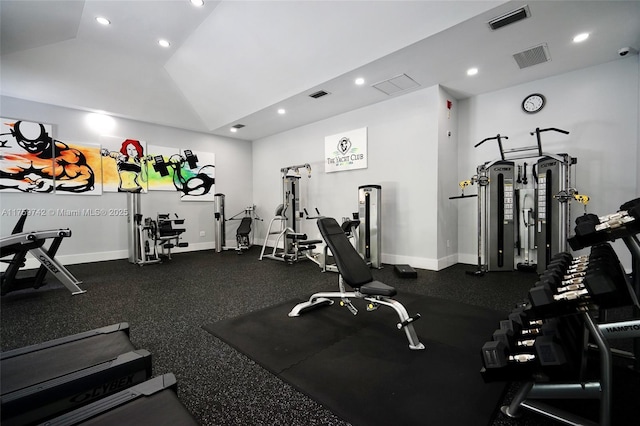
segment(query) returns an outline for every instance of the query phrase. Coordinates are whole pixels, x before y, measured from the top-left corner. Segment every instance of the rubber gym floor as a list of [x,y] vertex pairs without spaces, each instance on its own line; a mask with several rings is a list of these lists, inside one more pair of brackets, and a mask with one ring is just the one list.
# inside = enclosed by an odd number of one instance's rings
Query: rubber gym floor
[[[119,260],[67,266],[82,283],[85,294],[73,296],[52,278],[49,284],[37,290],[25,290],[8,294],[1,299],[1,350],[5,351],[120,322],[129,322],[131,329],[131,339],[135,346],[152,352],[154,375],[172,372],[177,376],[179,398],[202,425],[348,425],[333,413],[267,371],[253,361],[202,329],[203,325],[238,316],[295,298],[305,298],[317,291],[337,291],[337,274],[322,273],[317,265],[308,261],[291,265],[271,260],[258,261],[259,247],[255,246],[245,253],[205,251],[174,254],[172,259],[159,264],[141,267]],[[506,312],[526,297],[528,288],[535,283],[537,275],[523,272],[489,273],[481,277],[465,274],[476,266],[459,264],[437,272],[418,269],[418,278],[397,278],[391,264],[373,272],[375,278],[397,288],[398,293],[407,292],[452,300]],[[516,421],[497,413],[491,425],[553,425],[557,423],[525,412],[523,418]],[[517,387],[513,383],[504,398],[507,404]],[[478,372],[482,366],[478,355]],[[428,412],[424,418],[428,425]]]

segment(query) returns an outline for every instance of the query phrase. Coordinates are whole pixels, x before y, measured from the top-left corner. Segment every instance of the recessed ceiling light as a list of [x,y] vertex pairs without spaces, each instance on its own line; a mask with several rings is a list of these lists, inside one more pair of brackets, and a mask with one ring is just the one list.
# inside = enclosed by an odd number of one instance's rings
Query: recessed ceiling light
[[582,42],[588,39],[589,35],[589,33],[582,33],[577,35],[573,38],[573,42],[580,43],[578,42]]
[[195,6],[199,7],[204,5],[204,1],[202,0],[190,0],[190,3]]
[[110,25],[111,21],[106,18],[102,17],[97,17],[95,18],[97,22],[103,25]]
[[471,68],[467,70],[467,75],[472,76],[477,74],[478,72],[478,68]]
[[238,129],[234,127],[232,127],[231,126],[230,131],[234,133],[238,131]]
[[282,108],[281,108],[277,110],[278,114],[282,115],[286,113],[286,110]]
[[364,78],[363,78],[359,77],[361,78],[356,78],[355,83],[357,85],[363,85],[365,82]]
[[164,39],[160,39],[158,42],[159,45],[166,48],[170,46],[170,42]]

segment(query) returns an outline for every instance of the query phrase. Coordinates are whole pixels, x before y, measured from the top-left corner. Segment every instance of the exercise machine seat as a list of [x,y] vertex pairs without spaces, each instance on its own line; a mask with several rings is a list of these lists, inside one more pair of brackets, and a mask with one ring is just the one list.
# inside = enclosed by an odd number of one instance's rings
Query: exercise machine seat
[[244,217],[241,221],[239,226],[237,230],[237,235],[240,236],[248,236],[251,231],[252,218],[248,217]]
[[329,247],[334,257],[339,272],[347,284],[351,287],[359,290],[362,294],[371,295],[377,295],[391,297],[397,294],[395,288],[374,280],[370,268],[350,242],[343,229],[334,218],[326,217],[317,220],[318,227],[325,241]]
[[172,225],[177,224],[184,224],[184,219],[170,219],[168,214],[158,214],[158,229],[160,238],[167,237],[176,237],[185,232],[187,230],[184,228],[176,228]]

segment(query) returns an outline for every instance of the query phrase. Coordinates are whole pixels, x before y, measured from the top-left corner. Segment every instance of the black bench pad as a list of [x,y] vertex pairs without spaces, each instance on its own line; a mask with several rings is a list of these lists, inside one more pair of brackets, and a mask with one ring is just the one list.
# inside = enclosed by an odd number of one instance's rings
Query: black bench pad
[[359,290],[363,295],[391,297],[396,296],[397,292],[395,288],[381,282],[377,281],[372,281],[368,283],[361,286]]

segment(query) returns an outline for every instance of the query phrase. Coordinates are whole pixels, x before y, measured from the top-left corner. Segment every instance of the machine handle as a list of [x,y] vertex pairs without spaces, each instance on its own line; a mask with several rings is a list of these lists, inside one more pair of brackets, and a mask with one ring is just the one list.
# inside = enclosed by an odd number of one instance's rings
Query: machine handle
[[474,149],[475,148],[479,146],[485,142],[491,140],[496,140],[494,139],[500,140],[501,138],[508,139],[508,137],[506,136],[501,136],[499,133],[497,136],[493,137],[487,138],[474,145]]
[[541,133],[547,131],[554,131],[565,134],[569,134],[571,132],[553,127],[551,128],[542,129],[536,128],[535,132],[530,132],[531,135],[533,135],[537,133]]
[[405,327],[415,321],[416,321],[421,318],[421,315],[418,313],[411,317],[410,317],[400,323],[397,324],[397,328],[401,330],[404,326]]

